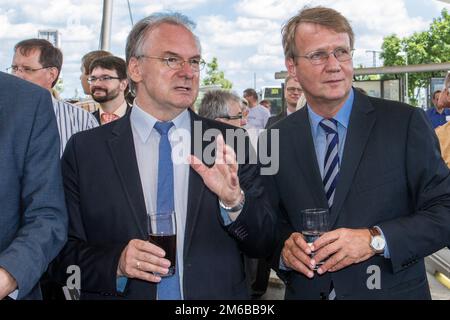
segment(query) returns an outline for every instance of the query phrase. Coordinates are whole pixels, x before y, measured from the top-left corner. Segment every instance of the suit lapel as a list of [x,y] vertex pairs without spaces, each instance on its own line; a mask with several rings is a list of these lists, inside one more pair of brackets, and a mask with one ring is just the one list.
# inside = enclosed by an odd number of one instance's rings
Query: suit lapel
[[304,108],[296,112],[288,117],[293,117],[294,122],[289,123],[293,126],[290,131],[297,133],[290,135],[291,143],[294,147],[296,158],[295,162],[291,165],[296,165],[300,164],[306,183],[315,202],[318,206],[327,207],[327,202],[319,169],[312,136],[310,123],[308,115],[307,108]]
[[129,112],[126,116],[114,122],[115,126],[112,133],[113,137],[108,140],[108,144],[111,152],[113,162],[117,170],[118,175],[122,184],[125,195],[128,200],[132,216],[143,239],[147,237],[145,218],[146,209],[137,162],[136,155],[130,121]]
[[346,197],[352,184],[353,179],[359,165],[363,153],[376,119],[374,109],[369,99],[355,90],[355,98],[350,118],[343,155],[343,159],[341,161],[341,166],[336,190],[336,194],[331,212],[330,226],[334,226],[341,210]]
[[[184,259],[187,258],[192,238],[198,218],[200,212],[200,208],[205,191],[206,186],[205,186],[201,177],[190,167],[189,177],[187,214],[186,223],[184,245]],[[190,111],[191,127],[191,154],[194,154],[197,158],[202,159],[202,155],[197,153],[195,149],[195,142],[203,141],[203,134],[208,128],[205,127],[205,122],[202,123],[201,137],[197,136],[194,127],[194,121],[202,121],[196,114]],[[203,151],[204,147],[202,142],[202,148],[198,151]]]

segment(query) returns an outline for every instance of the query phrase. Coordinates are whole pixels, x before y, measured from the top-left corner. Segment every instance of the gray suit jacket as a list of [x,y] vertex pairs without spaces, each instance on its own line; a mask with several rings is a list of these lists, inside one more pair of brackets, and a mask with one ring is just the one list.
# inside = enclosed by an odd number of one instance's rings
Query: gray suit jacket
[[[390,252],[390,259],[376,256],[338,271],[309,279],[296,272],[278,272],[287,283],[286,299],[319,299],[322,293],[328,294],[332,280],[338,299],[430,299],[430,294],[425,271],[424,257],[446,246],[450,241],[450,172],[440,156],[438,141],[423,111],[400,103],[368,97],[355,91],[355,98],[351,114],[334,202],[331,212],[331,229],[344,228],[365,228],[377,225],[383,230]],[[268,130],[279,129],[280,168],[277,174],[266,178],[267,193],[271,195],[271,203],[278,211],[280,230],[277,253],[274,258],[274,266],[278,265],[282,245],[292,232],[300,231],[301,209],[327,207],[327,202],[313,144],[307,108],[303,108],[273,126]],[[369,288],[367,284],[375,270],[379,270],[380,288]]]
[[41,299],[38,281],[50,262],[56,255],[65,243],[67,234],[67,216],[62,185],[59,156],[59,139],[56,121],[49,92],[18,78],[0,72],[0,230],[0,266],[8,271],[18,282],[18,299]]

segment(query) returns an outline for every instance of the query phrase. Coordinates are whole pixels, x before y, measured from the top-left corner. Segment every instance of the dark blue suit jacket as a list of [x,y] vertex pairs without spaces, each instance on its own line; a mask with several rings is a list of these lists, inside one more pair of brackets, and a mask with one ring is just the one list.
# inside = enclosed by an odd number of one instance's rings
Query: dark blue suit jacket
[[[66,146],[62,166],[70,222],[68,242],[57,259],[57,269],[65,270],[68,265],[75,264],[81,266],[81,299],[156,299],[156,284],[129,278],[123,295],[116,290],[116,273],[121,253],[131,239],[147,240],[146,221],[146,210],[134,145],[129,113],[123,118],[95,129],[74,135]],[[238,219],[228,227],[223,224],[216,195],[209,190],[195,171],[190,168],[188,199],[184,246],[184,264],[183,287],[185,299],[239,299],[248,298],[243,261],[243,253],[253,257],[264,257],[270,253],[274,245],[274,220],[257,171],[257,164],[252,165],[247,162],[239,167],[240,184],[246,195],[246,204]],[[202,118],[191,112],[191,128],[194,120],[202,123],[202,132],[191,131],[193,153],[200,159],[196,145],[205,147],[207,143],[197,134],[213,128],[223,132],[227,129],[237,129],[215,121]]]
[[[389,247],[391,259],[375,256],[361,263],[352,265],[340,271],[315,277],[311,280],[294,271],[278,273],[287,282],[286,299],[319,299],[322,293],[328,294],[332,280],[339,299],[429,299],[430,295],[425,271],[424,258],[450,243],[450,172],[440,156],[438,141],[423,111],[401,103],[368,97],[355,91],[355,98],[349,124],[336,192],[331,213],[331,229],[344,228],[366,228],[377,225],[383,230]],[[277,253],[274,258],[274,266],[278,266],[282,244],[295,231],[300,231],[301,209],[328,207],[311,134],[307,108],[304,108],[272,126],[270,130],[279,129],[280,169],[277,174],[266,179],[267,192],[271,195],[272,206],[277,209],[281,228]],[[374,266],[379,267],[380,272],[381,288],[372,290],[366,285]]]
[[19,291],[18,299],[39,299],[41,294],[37,283],[50,262],[55,257],[66,241],[67,233],[67,216],[62,185],[59,155],[59,139],[56,121],[49,92],[39,87],[4,73],[0,73],[0,267],[4,268],[17,280]]

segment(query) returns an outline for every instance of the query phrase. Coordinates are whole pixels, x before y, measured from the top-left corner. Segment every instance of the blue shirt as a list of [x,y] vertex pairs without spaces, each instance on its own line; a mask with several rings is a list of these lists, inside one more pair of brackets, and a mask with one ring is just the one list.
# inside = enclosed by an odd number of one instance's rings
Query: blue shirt
[[440,126],[444,125],[447,121],[446,117],[450,115],[450,109],[449,111],[446,107],[440,115],[435,108],[431,108],[426,111],[426,113],[431,123],[433,128],[435,129]]

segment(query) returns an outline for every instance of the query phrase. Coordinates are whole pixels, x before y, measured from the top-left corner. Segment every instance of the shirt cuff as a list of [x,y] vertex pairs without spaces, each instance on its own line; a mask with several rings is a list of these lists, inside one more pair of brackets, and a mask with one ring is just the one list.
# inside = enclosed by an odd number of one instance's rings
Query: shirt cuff
[[224,209],[219,205],[220,209],[220,213],[223,220],[225,226],[229,226],[231,224],[235,221],[236,221],[240,214],[242,210],[238,211],[239,212],[230,213]]
[[279,269],[285,271],[290,271],[293,269],[291,269],[285,265],[284,261],[283,260],[281,256],[280,258],[279,265]]
[[379,226],[375,226],[380,232],[382,237],[384,238],[386,243],[384,251],[384,253],[382,254],[384,258],[389,259],[390,259],[390,256],[388,244],[385,237],[383,232],[381,228]]
[[8,295],[11,299],[16,300],[17,300],[18,294],[18,289],[16,289],[16,290],[12,292],[12,293]]
[[121,276],[123,277],[118,277],[116,280],[116,288],[118,292],[123,293],[125,290],[126,285],[128,280],[127,277],[125,277]]

